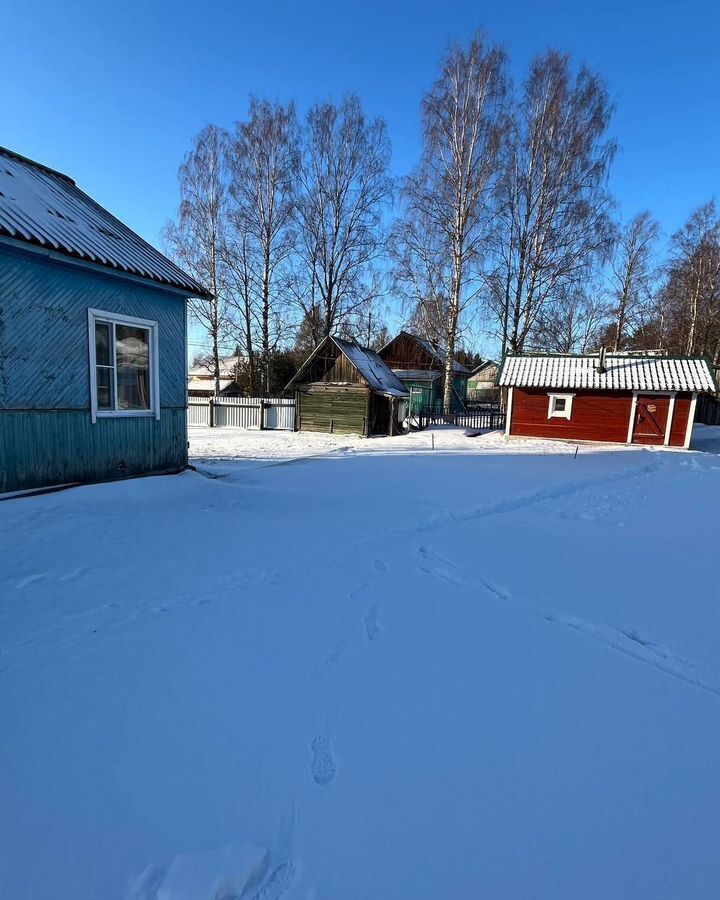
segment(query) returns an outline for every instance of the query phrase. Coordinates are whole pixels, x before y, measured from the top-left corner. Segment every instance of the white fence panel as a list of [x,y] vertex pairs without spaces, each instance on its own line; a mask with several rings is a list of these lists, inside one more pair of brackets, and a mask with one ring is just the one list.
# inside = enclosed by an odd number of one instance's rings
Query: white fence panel
[[208,400],[190,400],[188,403],[188,425],[210,425],[210,406]]
[[261,403],[251,398],[219,398],[214,401],[214,423],[216,427],[232,427],[248,429],[260,429]]
[[188,402],[188,424],[251,429],[293,430],[295,425],[295,401],[284,398],[250,398],[221,397],[217,398],[190,398]]
[[265,428],[276,430],[293,430],[295,425],[295,402],[291,400],[280,400],[270,399],[265,408]]

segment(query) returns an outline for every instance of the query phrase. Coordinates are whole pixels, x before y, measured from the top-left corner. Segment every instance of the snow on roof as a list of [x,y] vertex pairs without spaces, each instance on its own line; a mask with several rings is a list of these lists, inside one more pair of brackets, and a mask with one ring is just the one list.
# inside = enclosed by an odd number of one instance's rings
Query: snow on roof
[[[189,380],[188,385],[188,392],[198,391],[201,392],[212,392],[215,388],[214,378],[209,379],[205,378],[200,378],[194,377]],[[226,389],[229,385],[233,384],[233,379],[221,378],[219,382],[219,388],[221,392]]]
[[479,375],[487,371],[497,367],[498,364],[493,360],[487,359],[474,368],[471,372],[471,378],[474,378]]
[[442,373],[435,370],[424,370],[420,369],[412,370],[393,369],[393,372],[403,381],[432,381],[442,378]]
[[504,359],[498,380],[500,386],[603,389],[607,390],[700,391],[714,392],[717,387],[707,359],[694,357],[680,357],[607,355],[604,372],[598,372],[599,356],[595,354],[585,356],[523,355],[508,355]]
[[397,376],[375,352],[354,342],[331,336],[331,338],[344,355],[350,360],[374,391],[390,396],[399,397],[408,397],[408,390]]
[[0,235],[36,245],[185,291],[190,295],[207,296],[208,292],[156,249],[80,190],[69,177],[4,148],[0,147]]
[[[246,358],[241,356],[234,356],[230,357],[221,357],[219,360],[220,373],[221,377],[234,377],[238,365],[246,362]],[[192,376],[211,378],[214,378],[213,370],[210,363],[206,364],[202,363],[190,368],[188,374]]]

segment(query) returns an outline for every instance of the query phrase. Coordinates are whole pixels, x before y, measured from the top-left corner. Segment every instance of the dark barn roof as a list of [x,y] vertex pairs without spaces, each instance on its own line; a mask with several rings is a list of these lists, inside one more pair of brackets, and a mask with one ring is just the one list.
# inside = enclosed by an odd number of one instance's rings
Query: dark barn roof
[[4,148],[0,147],[0,235],[45,248],[73,258],[78,258],[180,290],[194,296],[210,296],[206,290],[171,261],[78,188],[71,178]]
[[[404,338],[413,343],[431,360],[437,363],[437,371],[443,371],[446,359],[446,351],[438,344],[428,339],[420,337],[403,329],[399,333],[380,349],[379,354],[383,359],[387,358],[390,352],[390,348],[399,340]],[[455,359],[453,361],[453,370],[458,377],[469,375],[469,369]]]
[[408,390],[396,375],[374,351],[363,347],[355,342],[329,335],[314,350],[285,389],[287,390],[296,384],[302,384],[304,375],[310,370],[312,363],[315,358],[329,342],[333,343],[342,354],[350,361],[374,392],[388,396],[399,397],[408,397]]

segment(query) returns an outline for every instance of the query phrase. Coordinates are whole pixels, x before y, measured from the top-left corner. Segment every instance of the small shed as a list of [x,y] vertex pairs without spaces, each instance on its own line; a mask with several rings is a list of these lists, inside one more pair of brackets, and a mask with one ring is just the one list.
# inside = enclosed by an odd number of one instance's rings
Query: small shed
[[79,189],[70,177],[0,147],[0,493],[57,484],[96,481],[148,473],[179,471],[187,465],[187,366],[186,299],[209,296],[206,290],[159,252]]
[[506,392],[506,435],[583,441],[638,444],[687,448],[690,443],[698,395],[717,391],[715,380],[709,360],[697,357],[672,357],[655,354],[606,354],[602,352],[592,355],[507,355],[501,365],[497,384]]
[[401,433],[407,413],[408,390],[376,353],[354,342],[329,335],[318,346],[286,387],[296,393],[296,430],[302,430],[344,434],[377,435],[393,435]]
[[[412,413],[417,413],[421,408],[438,412],[442,410],[446,352],[435,343],[403,330],[379,351],[379,355],[393,371],[410,393]],[[453,413],[464,410],[467,395],[468,378],[471,372],[463,365],[454,359],[453,364]]]

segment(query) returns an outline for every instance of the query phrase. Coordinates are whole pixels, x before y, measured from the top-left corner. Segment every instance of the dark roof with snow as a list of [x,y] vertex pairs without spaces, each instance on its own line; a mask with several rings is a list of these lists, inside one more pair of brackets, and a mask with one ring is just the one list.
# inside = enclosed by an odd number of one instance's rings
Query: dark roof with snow
[[337,348],[353,365],[365,380],[374,392],[388,396],[399,397],[405,397],[409,395],[407,389],[396,375],[375,352],[356,343],[331,335],[325,338],[314,350],[287,386],[286,390],[295,384],[302,382],[302,377],[310,367],[314,359],[318,355],[328,342],[332,342]]
[[[426,354],[432,358],[437,359],[439,365],[444,368],[446,357],[446,352],[439,344],[426,338],[420,337],[404,329],[381,348],[380,353],[383,354],[386,349],[396,340],[403,335],[416,343]],[[453,361],[453,370],[457,375],[469,374],[470,370],[455,359]]]
[[489,369],[497,368],[498,364],[493,360],[487,359],[474,368],[470,373],[471,379],[474,378]]
[[534,387],[572,389],[576,388],[615,390],[713,392],[716,390],[715,380],[708,360],[700,357],[669,357],[657,355],[608,354],[605,359],[605,371],[599,371],[599,355],[508,355],[504,358],[498,379],[498,386]]
[[152,246],[78,188],[72,178],[0,146],[0,238],[4,236],[63,254],[184,291],[193,296],[209,296],[208,291]]

